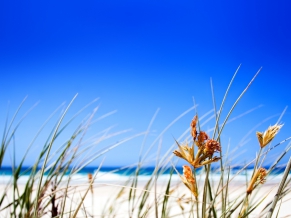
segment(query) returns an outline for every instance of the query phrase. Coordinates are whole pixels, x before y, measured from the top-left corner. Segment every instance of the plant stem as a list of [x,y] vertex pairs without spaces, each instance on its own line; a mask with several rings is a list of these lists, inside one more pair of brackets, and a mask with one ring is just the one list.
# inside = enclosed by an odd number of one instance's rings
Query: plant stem
[[271,218],[271,217],[273,213],[278,200],[279,200],[279,198],[283,189],[285,183],[291,168],[291,157],[290,157],[287,165],[285,169],[283,177],[281,181],[277,192],[272,203],[271,208],[270,208],[266,217],[267,218]]

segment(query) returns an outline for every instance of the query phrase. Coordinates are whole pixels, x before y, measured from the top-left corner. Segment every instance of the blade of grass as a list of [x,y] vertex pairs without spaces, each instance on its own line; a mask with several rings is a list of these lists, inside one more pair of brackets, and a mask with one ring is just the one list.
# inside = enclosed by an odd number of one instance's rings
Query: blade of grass
[[289,174],[291,167],[291,157],[290,157],[287,165],[286,166],[283,176],[282,180],[281,181],[277,192],[276,195],[275,195],[271,206],[266,217],[269,218],[271,218],[272,215],[276,205],[279,197],[280,197],[282,191],[285,183]]
[[167,210],[167,206],[169,198],[170,189],[171,181],[174,170],[175,169],[171,168],[170,173],[170,177],[167,184],[167,188],[166,189],[164,198],[162,206],[162,213],[161,218],[165,218],[168,216],[166,216],[168,211]]
[[144,157],[141,161],[142,162],[143,162],[150,151],[155,144],[163,135],[169,128],[181,118],[194,109],[195,109],[196,106],[194,106],[190,108],[181,114],[176,118],[168,125],[167,126],[156,138],[153,142],[149,147],[147,151],[145,152]]
[[250,214],[267,198],[268,194],[270,194],[270,192],[265,196],[255,205],[242,216],[238,217],[240,218],[244,218],[248,216]]
[[279,218],[279,214],[281,207],[282,203],[282,199],[281,199],[280,203],[276,216],[276,218]]
[[[214,113],[216,117],[216,123],[217,125],[219,121],[218,120],[222,110],[222,106],[224,103],[225,98],[226,100],[226,96],[231,85],[232,81],[230,83],[225,96],[222,103],[221,108],[217,117],[217,113],[216,104],[215,98],[213,85],[212,80],[213,79],[210,79],[211,88],[213,104],[214,109]],[[222,159],[222,145],[221,148],[219,152],[221,158],[220,159],[220,168],[221,172],[220,184],[219,184],[218,189],[220,185],[221,184],[222,187],[224,187],[224,169]],[[222,188],[221,194],[222,207],[222,211],[226,210],[225,209],[224,200],[224,192]],[[219,133],[219,128],[218,124],[214,130],[213,137],[213,139],[216,131],[216,128]],[[214,212],[214,206],[216,198],[217,197],[214,197],[212,209]],[[219,137],[218,141],[220,144],[221,146],[221,141]],[[232,80],[233,80],[238,70],[237,70]],[[224,218],[224,216],[222,217]]]
[[216,136],[217,140],[220,136],[228,119],[236,106],[242,97],[249,88],[254,81],[256,77],[257,77],[261,70],[263,68],[261,67],[254,76],[251,80],[247,86],[240,95],[235,102],[229,111],[222,125],[217,137]]
[[[218,122],[219,122],[223,107],[227,96],[229,92],[231,86],[241,66],[241,63],[236,70],[231,80],[225,93],[217,116],[214,130],[213,135],[212,139],[213,138],[214,139],[216,132],[217,129],[219,133],[218,126]],[[212,83],[211,81],[211,85],[212,87]],[[219,138],[218,136],[217,138]],[[215,107],[215,104],[214,105]]]
[[155,205],[154,203],[155,207],[155,214],[156,218],[158,218],[158,206],[157,189],[157,181],[158,177],[159,163],[159,158],[160,152],[162,145],[162,139],[161,137],[159,144],[157,154],[156,160],[156,164],[155,168],[154,173],[153,172],[155,178],[154,183],[154,189]]
[[129,194],[129,207],[130,207],[130,202],[132,202],[131,209],[128,210],[133,212],[133,210],[135,203],[136,193],[136,189],[138,182],[138,176],[140,172],[140,169],[142,165],[142,155],[143,149],[146,143],[147,138],[150,131],[152,125],[159,111],[159,109],[157,109],[149,124],[147,129],[145,133],[145,134],[141,147],[139,157],[138,166],[137,164],[135,175],[132,182],[131,187],[135,187],[132,189],[130,189]]
[[49,144],[47,154],[46,154],[44,162],[41,170],[40,177],[37,190],[37,194],[35,204],[35,211],[34,215],[36,218],[37,214],[36,215],[37,208],[37,204],[39,196],[38,196],[40,192],[41,188],[42,181],[44,173],[48,158],[49,158],[50,151],[54,142],[56,136],[58,132],[58,130],[66,114],[73,102],[77,96],[78,95],[75,95],[64,112],[59,121],[55,130],[52,138]]
[[81,199],[81,202],[80,202],[75,210],[73,215],[72,218],[76,218],[78,214],[78,212],[83,204],[83,203],[85,199],[85,198],[89,192],[90,190],[90,188],[93,184],[98,173],[99,172],[104,161],[104,159],[103,159],[99,166],[97,170],[94,174],[92,180],[91,179],[90,183],[83,196]]

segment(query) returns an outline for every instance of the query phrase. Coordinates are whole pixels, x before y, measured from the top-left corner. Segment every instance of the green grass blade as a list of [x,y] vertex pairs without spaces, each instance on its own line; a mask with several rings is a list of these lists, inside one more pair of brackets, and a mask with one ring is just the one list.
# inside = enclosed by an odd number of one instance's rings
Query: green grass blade
[[42,181],[46,165],[49,157],[50,151],[54,142],[56,136],[58,132],[58,130],[66,114],[73,102],[77,96],[78,95],[75,95],[71,102],[70,102],[68,106],[61,117],[54,132],[53,136],[49,144],[46,156],[41,170],[39,184],[38,183],[37,194],[35,204],[35,211],[34,216],[37,216],[36,212],[37,210],[37,203],[39,199],[39,195],[41,188]]
[[170,177],[168,181],[167,186],[165,193],[164,198],[162,205],[162,213],[161,218],[165,218],[168,216],[166,216],[168,211],[167,210],[167,206],[169,198],[170,190],[171,181],[173,172],[175,171],[173,170],[175,169],[171,168],[170,173]]
[[256,77],[257,77],[260,72],[262,68],[260,68],[251,80],[247,86],[240,95],[235,102],[229,111],[222,125],[217,137],[216,136],[217,140],[220,136],[228,119],[236,106],[245,93],[249,88],[254,81]]

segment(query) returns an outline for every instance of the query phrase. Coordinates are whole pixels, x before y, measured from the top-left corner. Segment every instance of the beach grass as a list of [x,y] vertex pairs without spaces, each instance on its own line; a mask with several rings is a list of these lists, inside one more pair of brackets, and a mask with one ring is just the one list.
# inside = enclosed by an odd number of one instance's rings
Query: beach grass
[[[237,172],[233,175],[227,146],[221,143],[220,137],[232,113],[242,97],[252,84],[261,69],[254,76],[233,104],[226,116],[222,119],[222,112],[231,86],[238,72],[238,68],[229,84],[219,108],[216,108],[216,101],[212,87],[213,112],[215,121],[212,136],[204,130],[201,121],[204,117],[196,112],[192,121],[190,120],[190,131],[185,132],[187,140],[181,141],[185,134],[172,141],[177,145],[171,148],[164,154],[160,154],[163,133],[180,118],[194,109],[196,106],[186,111],[164,129],[145,152],[145,142],[152,124],[157,114],[155,114],[148,127],[147,131],[121,140],[103,150],[84,157],[92,148],[84,143],[84,137],[97,111],[97,108],[76,127],[69,138],[60,146],[56,144],[57,139],[62,135],[64,131],[86,106],[65,122],[65,118],[76,97],[76,95],[65,109],[51,131],[47,134],[47,138],[38,154],[35,154],[37,160],[27,170],[28,176],[23,185],[20,181],[23,176],[23,167],[28,154],[38,136],[56,112],[52,114],[36,134],[32,142],[21,160],[16,162],[14,154],[12,158],[12,175],[10,181],[2,185],[2,190],[0,194],[0,217],[135,217],[195,217],[199,218],[222,217],[283,217],[286,212],[286,205],[290,204],[291,179],[289,175],[291,164],[291,157],[285,167],[285,171],[278,182],[269,183],[269,179],[283,157],[287,156],[291,147],[290,142],[285,149],[268,169],[264,168],[264,162],[269,152],[290,139],[290,137],[272,146],[268,146],[276,137],[283,125],[279,121],[262,132],[254,132],[258,140],[258,153],[255,159],[247,163]],[[138,163],[123,168],[135,170],[124,183],[98,183],[98,175],[102,168],[102,162],[93,174],[88,174],[87,182],[78,183],[73,179],[82,169],[98,158],[104,157],[108,151],[139,136],[144,136]],[[9,155],[6,148],[10,147],[15,151],[14,137],[25,116],[15,123],[24,102],[22,102],[11,119],[6,121],[1,142],[0,155],[0,170],[2,166],[4,158]],[[152,174],[146,177],[142,177],[142,170],[145,165],[151,149],[156,146],[158,155],[154,157],[155,167]],[[177,159],[183,159],[183,175],[176,168]],[[245,173],[252,164],[252,173]],[[111,135],[100,137],[100,141],[104,140]],[[245,181],[235,179],[239,177],[244,177]],[[59,149],[51,149],[57,145]],[[171,173],[164,174],[167,170]],[[110,173],[123,169],[121,168]]]

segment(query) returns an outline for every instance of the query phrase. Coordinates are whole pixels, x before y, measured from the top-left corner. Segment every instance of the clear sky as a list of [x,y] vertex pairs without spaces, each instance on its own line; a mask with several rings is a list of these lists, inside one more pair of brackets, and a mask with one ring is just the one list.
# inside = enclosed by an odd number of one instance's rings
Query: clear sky
[[[0,118],[2,131],[7,116],[11,118],[17,107],[24,98],[28,97],[16,121],[36,103],[38,104],[25,119],[19,128],[15,137],[16,155],[18,161],[40,127],[54,110],[64,102],[68,104],[77,92],[78,96],[67,116],[67,121],[81,108],[96,98],[100,98],[83,112],[78,119],[66,129],[72,132],[77,125],[94,107],[99,106],[96,118],[113,111],[118,111],[93,125],[87,133],[91,136],[114,125],[109,134],[129,129],[132,131],[114,137],[93,148],[89,152],[96,152],[104,146],[110,145],[125,138],[145,131],[158,108],[160,109],[151,130],[145,149],[150,146],[157,136],[178,116],[193,106],[193,96],[198,105],[197,109],[200,116],[213,109],[210,85],[212,77],[217,105],[221,102],[224,93],[237,67],[242,64],[232,87],[224,109],[223,119],[235,100],[261,66],[262,70],[235,110],[231,119],[254,108],[257,109],[226,126],[222,143],[224,152],[230,143],[230,150],[234,149],[249,131],[253,129],[251,134],[246,137],[247,142],[234,153],[240,156],[233,162],[241,162],[254,157],[258,147],[255,131],[263,131],[278,120],[280,114],[291,101],[290,93],[291,53],[291,3],[287,1],[252,1],[248,0],[228,1],[134,1],[130,0],[116,1],[101,0],[75,1],[35,1],[1,1],[0,6],[0,94],[1,110]],[[139,150],[143,140],[142,135],[107,153],[104,165],[124,165],[135,163],[138,159]],[[188,127],[195,112],[192,110],[183,117],[162,135],[161,155],[165,153]],[[63,108],[62,106],[34,145],[26,164],[33,163],[37,151],[44,143]],[[291,136],[291,115],[289,107],[282,119],[284,126],[273,144]],[[5,164],[10,166],[12,153],[10,148]],[[207,131],[213,127],[213,120],[202,127]],[[287,142],[275,151],[279,153],[287,146]],[[159,143],[159,139],[152,149],[156,153]],[[275,156],[269,155],[268,164]],[[252,128],[261,123],[256,129]]]

